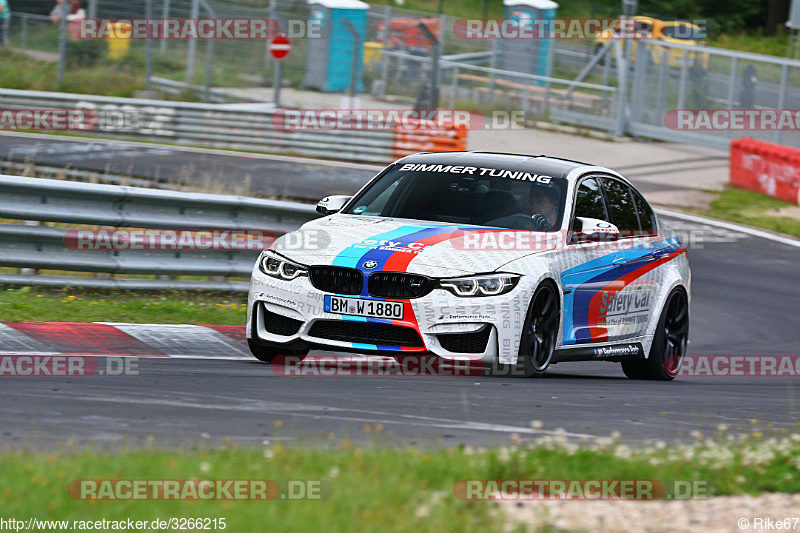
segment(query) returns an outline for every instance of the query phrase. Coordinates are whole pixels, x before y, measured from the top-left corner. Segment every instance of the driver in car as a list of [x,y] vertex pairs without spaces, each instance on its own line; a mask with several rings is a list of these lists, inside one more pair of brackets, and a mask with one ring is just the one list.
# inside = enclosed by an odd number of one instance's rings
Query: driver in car
[[531,222],[535,230],[549,230],[554,228],[558,223],[558,215],[560,200],[559,192],[555,188],[549,187],[532,187],[529,199],[531,216]]

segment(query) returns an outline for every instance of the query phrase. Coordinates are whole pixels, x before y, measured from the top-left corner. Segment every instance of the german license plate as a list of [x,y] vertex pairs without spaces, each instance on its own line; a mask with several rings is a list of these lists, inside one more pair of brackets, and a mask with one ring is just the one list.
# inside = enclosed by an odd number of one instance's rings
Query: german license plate
[[381,301],[342,297],[330,295],[325,295],[324,300],[324,312],[378,318],[401,320],[403,319],[403,303],[399,302],[395,302]]

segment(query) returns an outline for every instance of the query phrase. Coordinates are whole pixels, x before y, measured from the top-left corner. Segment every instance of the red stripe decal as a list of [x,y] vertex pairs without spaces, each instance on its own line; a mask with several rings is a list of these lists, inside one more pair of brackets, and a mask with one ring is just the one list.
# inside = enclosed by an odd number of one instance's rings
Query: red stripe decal
[[[383,267],[383,271],[394,272],[405,272],[409,263],[415,258],[417,254],[405,252],[394,252],[386,261]],[[424,244],[426,247],[451,239],[456,234],[464,234],[460,231],[434,235],[423,239],[417,242]]]
[[[642,266],[611,282],[595,293],[591,301],[589,307],[589,323],[595,323],[600,314],[600,308],[602,300],[602,294],[607,291],[620,291],[637,279],[648,272],[668,262],[686,252],[685,247],[680,249],[668,255],[649,262]],[[595,328],[589,327],[592,342],[602,342],[608,340],[608,330],[605,328]]]
[[61,322],[25,323],[3,322],[7,325],[29,336],[46,345],[50,351],[66,354],[91,354],[145,356],[167,356],[162,353],[154,353],[154,349],[132,336],[110,325],[94,323],[69,323]]

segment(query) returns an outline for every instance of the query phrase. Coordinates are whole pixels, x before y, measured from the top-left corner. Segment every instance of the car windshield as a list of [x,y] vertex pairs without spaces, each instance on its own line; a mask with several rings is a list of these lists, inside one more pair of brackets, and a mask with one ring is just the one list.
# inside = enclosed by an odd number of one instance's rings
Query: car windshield
[[664,37],[683,40],[703,41],[704,37],[704,31],[700,28],[683,24],[675,24],[673,25],[667,25],[663,28],[662,33]]
[[412,163],[394,166],[352,202],[345,213],[353,214],[413,219],[436,222],[537,231],[550,231],[560,229],[565,204],[566,180],[515,168],[490,168],[436,164],[420,164]]

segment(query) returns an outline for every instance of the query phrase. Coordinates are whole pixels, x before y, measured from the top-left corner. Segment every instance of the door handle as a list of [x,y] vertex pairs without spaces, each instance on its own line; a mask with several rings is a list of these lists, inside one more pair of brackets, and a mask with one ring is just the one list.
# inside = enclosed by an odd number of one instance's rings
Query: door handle
[[652,252],[652,256],[654,259],[658,259],[662,257],[667,254],[667,250],[663,249],[657,249]]
[[625,264],[626,261],[624,256],[622,255],[618,255],[613,259],[612,263],[614,267],[619,267]]

